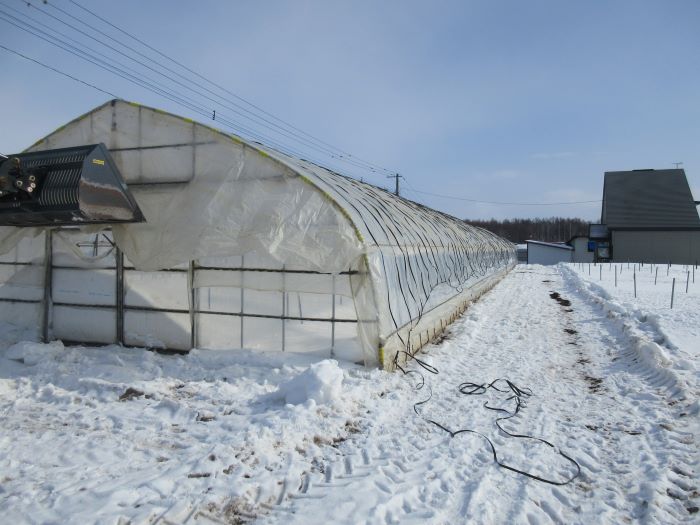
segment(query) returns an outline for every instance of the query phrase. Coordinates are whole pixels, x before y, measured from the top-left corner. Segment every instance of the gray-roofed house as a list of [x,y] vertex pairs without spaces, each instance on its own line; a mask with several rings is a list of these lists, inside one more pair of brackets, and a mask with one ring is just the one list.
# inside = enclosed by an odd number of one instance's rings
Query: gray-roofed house
[[605,172],[601,223],[607,226],[610,236],[610,255],[614,261],[631,261],[661,263],[694,264],[700,261],[700,220],[697,209],[697,203],[693,197],[683,168],[658,170],[641,170]]

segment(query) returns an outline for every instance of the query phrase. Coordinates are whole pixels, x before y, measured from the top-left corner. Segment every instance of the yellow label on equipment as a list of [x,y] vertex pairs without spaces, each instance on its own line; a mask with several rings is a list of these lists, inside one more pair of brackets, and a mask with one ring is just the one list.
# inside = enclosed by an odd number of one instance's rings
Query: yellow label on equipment
[[92,163],[98,165],[104,165],[105,163],[105,161],[101,159],[92,159]]

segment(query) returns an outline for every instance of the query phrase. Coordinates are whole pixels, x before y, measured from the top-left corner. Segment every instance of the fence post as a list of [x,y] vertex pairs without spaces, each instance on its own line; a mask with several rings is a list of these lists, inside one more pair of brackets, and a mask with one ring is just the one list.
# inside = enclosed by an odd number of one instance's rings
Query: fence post
[[686,288],[685,292],[688,293],[689,283],[690,275],[690,271],[687,271]]
[[637,295],[636,278],[636,270],[633,274],[634,290],[634,296],[636,299]]
[[654,283],[655,285],[657,284],[658,272],[658,265],[656,268],[655,275],[655,279]]
[[676,278],[674,277],[672,282],[672,286],[671,303],[671,310],[673,307],[674,300],[675,284]]

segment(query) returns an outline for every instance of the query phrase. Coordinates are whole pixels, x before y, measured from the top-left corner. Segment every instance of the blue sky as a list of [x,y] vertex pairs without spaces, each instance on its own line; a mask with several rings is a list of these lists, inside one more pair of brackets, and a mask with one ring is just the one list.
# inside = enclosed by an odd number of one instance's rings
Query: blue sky
[[[601,199],[603,171],[642,168],[668,168],[682,161],[697,200],[700,196],[700,11],[699,1],[567,1],[563,0],[477,1],[224,1],[126,0],[119,2],[76,0],[105,18],[255,104],[327,142],[405,176],[405,196],[460,217],[495,218],[562,215],[596,220],[600,205],[519,206],[482,204],[428,195],[416,191],[487,201],[524,202],[583,201]],[[111,97],[49,71],[0,49],[2,118],[0,152],[17,152],[62,124]],[[0,20],[0,43],[125,98],[203,120],[185,108],[101,70]],[[80,25],[52,7],[60,8],[82,19],[104,40],[106,33],[126,43],[130,41],[67,0],[32,1],[36,9],[19,0],[0,0],[0,9],[22,19],[26,14],[122,61],[128,61],[45,15],[41,10]],[[348,172],[381,185],[392,185],[382,176],[347,167]]]

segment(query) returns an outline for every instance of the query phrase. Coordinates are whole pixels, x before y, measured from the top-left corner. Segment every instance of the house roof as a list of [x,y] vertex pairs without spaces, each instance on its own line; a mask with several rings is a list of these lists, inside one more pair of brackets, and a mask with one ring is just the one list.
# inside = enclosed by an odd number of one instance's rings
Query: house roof
[[562,249],[571,251],[575,249],[567,244],[559,243],[553,243],[540,241],[530,240],[526,240],[526,244],[534,244],[543,246],[548,247]]
[[601,222],[611,229],[666,230],[683,229],[700,229],[700,219],[685,173],[683,169],[667,169],[663,170],[647,170],[605,172]]

